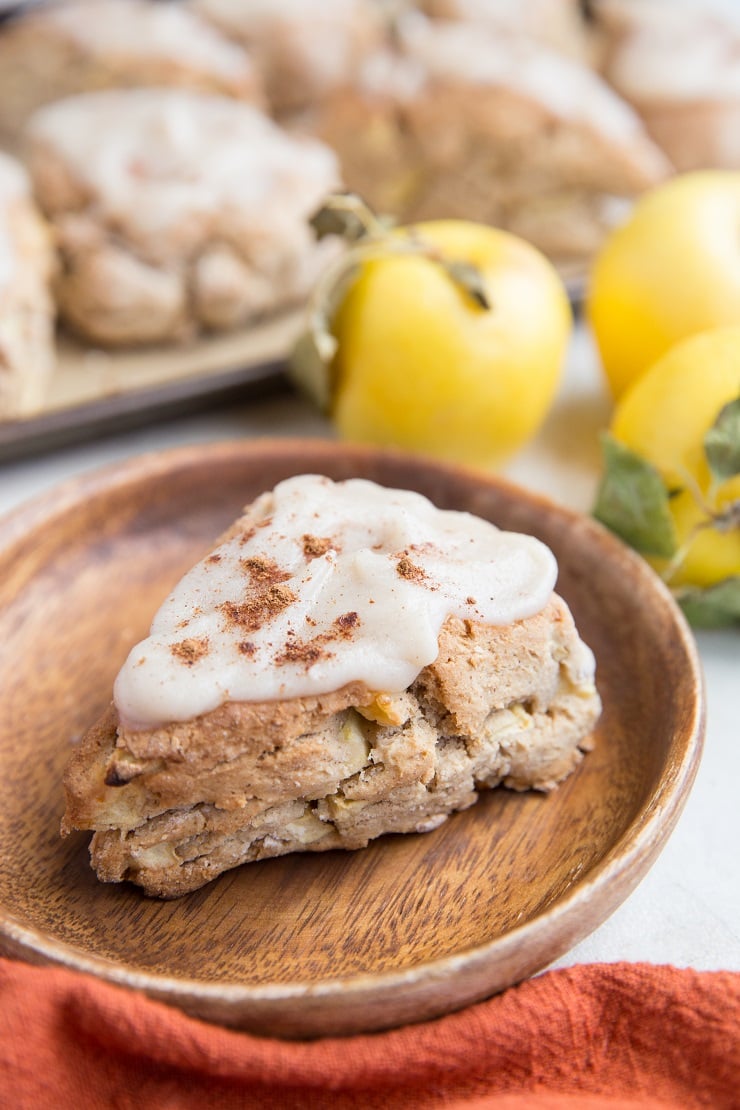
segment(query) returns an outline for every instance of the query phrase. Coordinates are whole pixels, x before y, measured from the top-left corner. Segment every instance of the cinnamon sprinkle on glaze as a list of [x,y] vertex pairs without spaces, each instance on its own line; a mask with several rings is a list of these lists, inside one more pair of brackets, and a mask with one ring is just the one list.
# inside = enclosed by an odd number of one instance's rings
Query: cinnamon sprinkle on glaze
[[247,631],[256,632],[266,623],[276,617],[296,600],[296,594],[286,586],[277,584],[264,590],[260,590],[247,600],[239,603],[230,601],[224,602],[218,607],[225,617],[228,625],[237,625]]
[[333,653],[325,649],[326,636],[319,636],[313,640],[305,642],[299,642],[289,641],[285,646],[282,652],[277,656],[275,661],[277,665],[294,664],[305,664],[308,668],[321,659],[332,657]]
[[[320,660],[332,658],[335,653],[328,647],[333,641],[351,639],[354,632],[362,622],[357,611],[350,611],[339,616],[334,620],[330,629],[316,636],[310,640],[301,642],[292,639],[287,642],[284,649],[276,659],[277,665],[294,664],[305,664],[308,668]],[[291,629],[287,635],[294,634]]]
[[255,556],[240,559],[240,567],[249,575],[252,585],[257,588],[262,588],[286,581],[291,578],[291,574],[280,568],[275,561],[261,556]]
[[349,637],[354,629],[358,627],[361,623],[359,615],[356,611],[350,611],[335,618],[334,625],[345,637]]
[[428,577],[425,571],[411,560],[408,555],[404,555],[397,561],[396,570],[399,576],[407,580],[415,581],[419,582],[424,581]]
[[207,637],[202,638],[190,638],[174,643],[170,647],[170,652],[174,657],[188,666],[192,666],[200,659],[207,655],[209,650],[209,641]]
[[330,549],[336,546],[330,537],[319,537],[309,534],[304,534],[302,537],[303,553],[307,560],[310,560],[322,556]]

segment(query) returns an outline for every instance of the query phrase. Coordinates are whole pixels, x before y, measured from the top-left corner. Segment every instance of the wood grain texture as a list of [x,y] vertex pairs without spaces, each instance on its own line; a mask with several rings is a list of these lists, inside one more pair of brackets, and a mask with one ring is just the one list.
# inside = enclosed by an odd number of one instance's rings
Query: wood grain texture
[[[703,680],[690,634],[669,595],[644,563],[594,523],[494,478],[405,456],[317,441],[277,440],[215,445],[153,455],[77,480],[5,520],[0,535],[0,948],[30,961],[79,967],[170,1001],[199,1016],[263,1033],[297,1037],[383,1028],[440,1014],[482,998],[540,969],[601,923],[637,884],[675,824],[697,768],[704,728]],[[337,478],[357,476],[421,491],[443,508],[467,509],[502,526],[530,532],[551,545],[560,563],[559,590],[570,604],[582,635],[596,652],[598,685],[605,705],[595,749],[566,783],[549,796],[495,790],[430,834],[386,837],[360,852],[298,855],[244,866],[178,902],[149,901],[135,887],[100,885],[88,865],[87,835],[57,836],[63,805],[61,777],[71,746],[109,701],[114,675],[171,587],[249,500],[287,475],[316,471]]]

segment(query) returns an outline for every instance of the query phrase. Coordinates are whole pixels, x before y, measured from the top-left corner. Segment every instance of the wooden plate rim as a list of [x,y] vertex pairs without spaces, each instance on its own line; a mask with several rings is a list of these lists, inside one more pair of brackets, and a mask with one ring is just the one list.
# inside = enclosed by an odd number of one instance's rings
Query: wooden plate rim
[[595,889],[634,872],[631,884],[619,890],[612,912],[638,883],[674,828],[697,772],[703,746],[706,718],[705,684],[697,647],[689,626],[667,588],[642,559],[598,523],[546,497],[493,474],[393,450],[343,444],[328,440],[287,437],[218,442],[150,452],[70,478],[0,518],[0,553],[8,550],[31,530],[73,510],[90,498],[180,469],[277,458],[287,453],[305,459],[307,471],[340,454],[351,464],[384,460],[423,467],[425,471],[471,478],[514,497],[522,493],[528,502],[577,524],[614,553],[656,596],[669,613],[697,694],[691,717],[684,726],[684,752],[669,778],[662,778],[647,802],[603,859],[548,909],[488,943],[401,970],[313,981],[254,986],[225,981],[213,982],[134,971],[111,960],[89,956],[65,942],[51,940],[43,933],[25,926],[0,903],[0,931],[22,959],[65,966],[164,998],[176,997],[233,1004],[278,1002],[292,999],[358,995],[401,988],[427,978],[441,983],[472,962],[483,965],[495,954],[499,960],[524,947],[546,928],[562,927],[577,916],[581,904],[589,902]]

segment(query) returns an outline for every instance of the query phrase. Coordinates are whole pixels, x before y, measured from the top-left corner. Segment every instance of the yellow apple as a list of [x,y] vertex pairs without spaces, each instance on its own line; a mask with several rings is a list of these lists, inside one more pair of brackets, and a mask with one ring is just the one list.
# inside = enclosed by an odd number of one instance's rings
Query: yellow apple
[[672,585],[687,584],[706,587],[740,574],[740,524],[727,521],[721,526],[712,525],[712,515],[725,513],[732,505],[740,505],[740,474],[718,482],[711,473],[703,442],[723,407],[740,396],[740,326],[715,329],[689,338],[674,347],[651,367],[627,390],[616,406],[611,427],[614,438],[657,467],[671,496],[669,505],[681,554],[679,561],[650,559],[660,572],[671,568],[669,579]]
[[590,279],[587,313],[614,398],[679,340],[710,328],[740,323],[740,171],[704,171],[679,176],[645,195],[636,205],[630,218],[609,237],[595,262]]
[[[394,445],[473,464],[496,465],[505,460],[536,433],[553,401],[572,325],[570,306],[561,279],[546,258],[526,242],[504,231],[465,221],[433,221],[413,228],[413,237],[446,262],[468,263],[477,268],[489,307],[481,307],[435,259],[418,254],[390,253],[364,263],[341,303],[332,328],[338,344],[333,366],[333,396],[330,411],[343,437],[383,445]],[[408,236],[407,228],[393,236]]]

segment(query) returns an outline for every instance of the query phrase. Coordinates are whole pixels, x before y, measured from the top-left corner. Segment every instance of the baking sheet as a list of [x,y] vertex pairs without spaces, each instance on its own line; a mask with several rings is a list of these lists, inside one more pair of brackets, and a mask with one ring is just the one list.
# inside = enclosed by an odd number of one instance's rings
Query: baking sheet
[[20,458],[180,414],[246,398],[287,386],[285,358],[299,332],[305,315],[299,308],[274,316],[233,333],[205,337],[187,345],[174,345],[122,351],[107,351],[91,348],[62,335],[58,344],[59,363],[51,382],[43,411],[23,419],[0,421],[0,462]]

